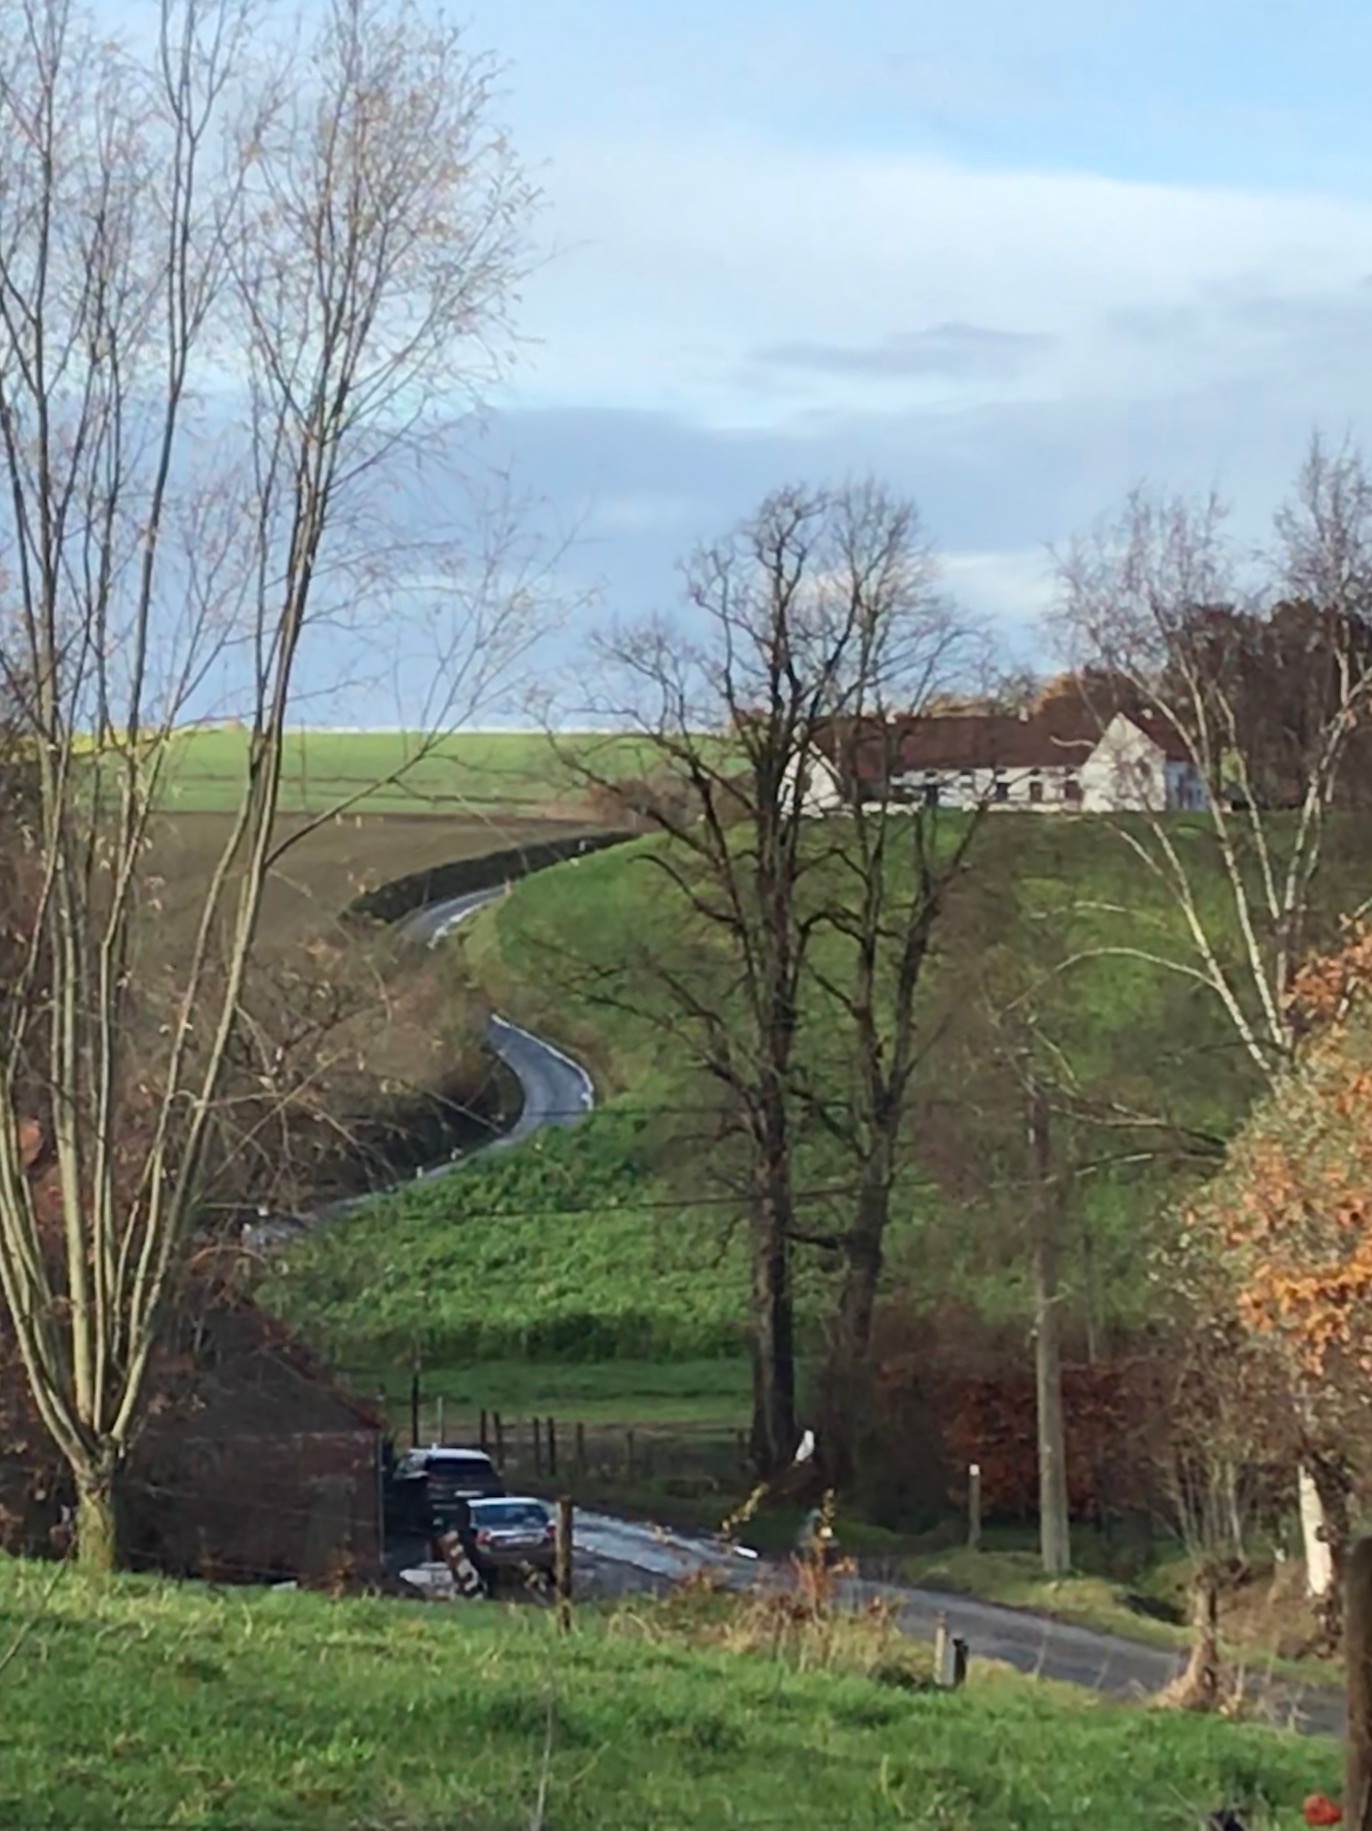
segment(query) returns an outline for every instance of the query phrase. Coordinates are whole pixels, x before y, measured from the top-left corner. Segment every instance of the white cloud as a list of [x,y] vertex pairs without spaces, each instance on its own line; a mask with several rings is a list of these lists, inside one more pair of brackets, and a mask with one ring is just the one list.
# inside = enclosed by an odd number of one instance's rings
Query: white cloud
[[596,534],[626,534],[667,531],[689,526],[697,505],[690,495],[661,491],[627,491],[592,500],[587,513],[589,529]]
[[1054,590],[1049,556],[1045,549],[1029,548],[1015,551],[953,552],[941,556],[941,568],[945,585],[960,602],[997,623],[1032,623],[1049,608]]
[[[1267,336],[1260,324],[1217,340],[1209,323],[1153,346],[1123,333],[1119,315],[1173,313],[1199,301],[1211,311],[1258,295],[1279,302],[1313,289],[1334,297],[1357,286],[1372,246],[1372,208],[1326,198],[1111,180],[1093,175],[973,172],[907,155],[802,148],[758,135],[565,138],[547,176],[560,255],[527,288],[526,324],[546,342],[520,393],[531,404],[643,407],[677,413],[721,430],[793,425],[805,411],[918,409],[935,413],[984,401],[1144,397],[1234,371]],[[754,355],[780,345],[874,348],[952,322],[1058,340],[1021,375],[884,374],[876,367],[778,374]]]

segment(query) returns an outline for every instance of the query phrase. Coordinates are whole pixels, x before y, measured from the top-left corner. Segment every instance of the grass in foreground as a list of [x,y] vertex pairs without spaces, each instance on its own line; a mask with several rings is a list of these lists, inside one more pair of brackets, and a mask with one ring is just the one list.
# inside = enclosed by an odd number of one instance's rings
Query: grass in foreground
[[1332,1743],[1269,1730],[1122,1708],[984,1668],[955,1696],[922,1689],[920,1655],[855,1626],[829,1641],[763,1635],[712,1597],[577,1616],[577,1632],[563,1640],[544,1610],[347,1602],[300,1594],[232,1592],[132,1579],[94,1588],[71,1574],[48,1597],[49,1568],[0,1563],[0,1646],[14,1651],[4,1671],[0,1822],[40,1831],[162,1825],[201,1831],[267,1826],[283,1831],[503,1831],[535,1822],[569,1831],[585,1828],[938,1826],[955,1831],[1001,1825],[1034,1831],[1092,1822],[1123,1831],[1194,1826],[1202,1812],[1230,1799],[1254,1808],[1254,1826],[1297,1824],[1304,1795],[1336,1788],[1340,1754]]

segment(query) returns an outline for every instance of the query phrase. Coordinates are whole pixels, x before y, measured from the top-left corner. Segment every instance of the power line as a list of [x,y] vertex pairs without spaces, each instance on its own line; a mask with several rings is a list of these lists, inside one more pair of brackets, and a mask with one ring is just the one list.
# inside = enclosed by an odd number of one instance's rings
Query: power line
[[[461,1222],[474,1221],[573,1219],[606,1214],[642,1215],[669,1213],[685,1218],[700,1209],[734,1208],[743,1219],[749,1198],[739,1195],[723,1195],[715,1197],[698,1196],[627,1201],[608,1196],[600,1202],[576,1206],[562,1206],[477,1209],[465,1206],[454,1219]],[[283,1215],[267,1217],[261,1225],[300,1223],[300,1239],[314,1238],[357,1217],[357,1211],[351,1209],[332,1218],[326,1212],[321,1217]],[[345,1200],[369,1204],[397,1200],[430,1184],[447,1183],[448,1177],[431,1175],[404,1185]],[[793,1192],[792,1200],[798,1203],[856,1197],[859,1191],[857,1184],[840,1184]]]

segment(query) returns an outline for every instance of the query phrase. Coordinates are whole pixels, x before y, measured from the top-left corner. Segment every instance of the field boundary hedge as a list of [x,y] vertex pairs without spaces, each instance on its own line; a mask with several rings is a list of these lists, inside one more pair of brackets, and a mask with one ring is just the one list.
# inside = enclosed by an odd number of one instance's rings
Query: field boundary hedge
[[428,905],[494,888],[579,856],[590,855],[639,837],[634,831],[619,830],[571,833],[565,838],[539,841],[442,863],[385,883],[355,898],[343,911],[344,922],[393,924]]

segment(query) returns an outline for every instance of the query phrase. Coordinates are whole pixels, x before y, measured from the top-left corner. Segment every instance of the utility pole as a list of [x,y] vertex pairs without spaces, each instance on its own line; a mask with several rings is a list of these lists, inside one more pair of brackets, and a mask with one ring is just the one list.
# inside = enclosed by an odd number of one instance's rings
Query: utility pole
[[1040,1547],[1045,1574],[1063,1576],[1071,1569],[1071,1556],[1060,1347],[1059,1234],[1060,1191],[1054,1174],[1051,1117],[1047,1096],[1026,1053],[1027,1126],[1031,1175],[1038,1461],[1040,1498]]

